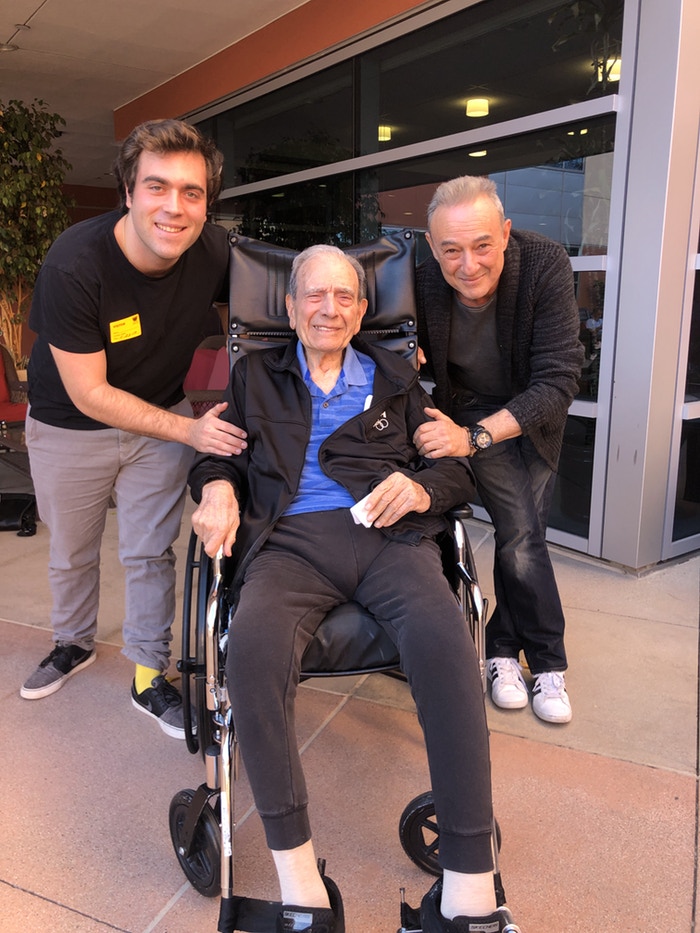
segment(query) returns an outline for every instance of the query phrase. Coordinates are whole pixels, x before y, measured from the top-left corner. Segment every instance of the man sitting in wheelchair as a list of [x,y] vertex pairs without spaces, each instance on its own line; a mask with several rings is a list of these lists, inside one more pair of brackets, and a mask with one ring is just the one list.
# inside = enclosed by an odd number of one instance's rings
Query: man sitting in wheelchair
[[296,740],[294,708],[302,656],[311,636],[330,608],[352,599],[366,607],[396,643],[424,731],[440,838],[442,877],[422,899],[421,923],[424,933],[444,933],[517,931],[506,908],[496,906],[493,875],[491,790],[487,726],[476,650],[451,587],[444,576],[436,534],[447,526],[442,513],[473,495],[472,477],[466,459],[422,460],[410,440],[430,403],[411,365],[397,355],[355,339],[367,306],[365,276],[357,260],[330,246],[314,246],[295,257],[286,305],[295,338],[286,346],[249,354],[233,368],[224,417],[247,431],[247,449],[238,457],[199,456],[189,476],[197,506],[192,523],[210,557],[220,549],[237,560],[233,583],[237,604],[230,630],[226,674],[241,752],[282,890],[277,932],[344,933],[343,904],[336,884],[319,873],[311,835],[306,787]]

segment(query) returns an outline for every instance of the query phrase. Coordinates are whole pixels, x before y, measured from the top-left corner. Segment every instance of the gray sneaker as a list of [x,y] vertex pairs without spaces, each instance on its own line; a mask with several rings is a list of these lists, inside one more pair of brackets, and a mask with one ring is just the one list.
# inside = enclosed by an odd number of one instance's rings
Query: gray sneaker
[[73,644],[58,643],[49,655],[41,663],[25,682],[20,690],[20,696],[25,699],[39,699],[50,695],[59,690],[65,681],[81,670],[93,663],[96,659],[96,649],[85,649]]
[[152,686],[137,694],[133,681],[131,689],[132,703],[136,709],[149,715],[157,720],[162,730],[171,737],[185,740],[185,735],[183,709],[181,696],[177,688],[167,681],[164,675],[159,675],[152,680]]

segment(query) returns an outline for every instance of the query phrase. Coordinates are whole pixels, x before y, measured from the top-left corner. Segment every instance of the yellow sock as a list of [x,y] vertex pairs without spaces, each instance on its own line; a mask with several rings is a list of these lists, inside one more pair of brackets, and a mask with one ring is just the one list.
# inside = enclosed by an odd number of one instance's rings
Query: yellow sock
[[135,685],[136,693],[139,694],[152,686],[152,680],[161,674],[160,670],[153,669],[137,664],[135,674]]

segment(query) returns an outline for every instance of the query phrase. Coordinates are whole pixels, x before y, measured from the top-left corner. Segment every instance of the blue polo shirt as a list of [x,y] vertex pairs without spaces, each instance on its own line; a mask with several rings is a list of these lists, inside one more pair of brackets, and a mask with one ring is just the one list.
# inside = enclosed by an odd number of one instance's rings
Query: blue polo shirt
[[304,381],[311,395],[312,409],[311,437],[307,448],[298,491],[296,496],[284,514],[288,515],[353,507],[355,500],[343,486],[328,477],[321,469],[318,457],[319,449],[324,440],[344,423],[367,408],[371,402],[375,363],[366,355],[355,351],[349,344],[346,348],[342,369],[335,385],[327,395],[311,379],[302,345],[299,341],[297,345],[297,356]]

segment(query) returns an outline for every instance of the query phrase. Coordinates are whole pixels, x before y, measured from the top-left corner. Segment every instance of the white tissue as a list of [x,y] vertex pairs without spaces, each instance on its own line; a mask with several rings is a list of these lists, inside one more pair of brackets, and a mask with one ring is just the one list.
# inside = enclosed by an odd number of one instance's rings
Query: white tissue
[[367,527],[371,527],[372,523],[367,517],[367,501],[369,497],[369,494],[356,503],[350,510],[356,524],[361,524]]

